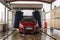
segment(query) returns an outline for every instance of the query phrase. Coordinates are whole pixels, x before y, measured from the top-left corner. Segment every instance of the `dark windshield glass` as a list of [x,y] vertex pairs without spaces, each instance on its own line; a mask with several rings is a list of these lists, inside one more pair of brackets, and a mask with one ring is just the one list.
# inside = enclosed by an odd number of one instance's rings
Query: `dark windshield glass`
[[36,22],[36,19],[32,17],[23,17],[22,21],[27,22]]

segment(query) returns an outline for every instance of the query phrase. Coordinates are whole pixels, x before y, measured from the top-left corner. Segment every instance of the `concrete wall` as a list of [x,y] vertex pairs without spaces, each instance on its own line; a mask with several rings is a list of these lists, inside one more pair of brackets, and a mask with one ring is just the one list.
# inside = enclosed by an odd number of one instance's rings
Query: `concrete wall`
[[15,15],[15,11],[10,10],[9,13],[9,17],[8,22],[9,28],[13,28],[14,22]]
[[52,10],[51,11],[51,16],[50,14],[51,19],[50,22],[50,26],[53,28],[60,29],[60,7],[56,8]]
[[0,33],[2,30],[2,24],[0,24]]

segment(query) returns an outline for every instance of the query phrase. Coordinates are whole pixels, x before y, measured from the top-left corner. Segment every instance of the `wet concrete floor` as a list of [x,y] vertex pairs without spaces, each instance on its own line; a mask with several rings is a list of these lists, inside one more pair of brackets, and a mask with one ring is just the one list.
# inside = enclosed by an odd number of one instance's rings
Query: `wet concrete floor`
[[[5,39],[8,40],[54,40],[54,39],[50,37],[43,33],[33,34],[21,34],[17,31],[16,31],[7,38]],[[60,40],[60,30],[58,31],[59,30],[54,30],[53,33],[51,32],[50,31],[48,28],[47,33],[48,34],[58,40]],[[1,32],[0,34],[0,40],[4,40],[1,38],[5,38],[3,37],[8,34],[6,33],[7,34],[3,33],[5,34],[4,36]],[[10,32],[10,31],[9,30],[9,32]],[[1,36],[1,34],[2,34],[2,35]]]

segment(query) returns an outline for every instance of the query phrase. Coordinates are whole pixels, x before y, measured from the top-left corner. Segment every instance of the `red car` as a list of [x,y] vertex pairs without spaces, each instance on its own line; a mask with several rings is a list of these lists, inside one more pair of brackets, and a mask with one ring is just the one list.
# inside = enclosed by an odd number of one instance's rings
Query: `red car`
[[39,32],[39,27],[37,21],[36,22],[35,18],[31,17],[23,17],[23,18],[20,22],[19,20],[20,25],[19,23],[19,29],[20,33],[32,33]]

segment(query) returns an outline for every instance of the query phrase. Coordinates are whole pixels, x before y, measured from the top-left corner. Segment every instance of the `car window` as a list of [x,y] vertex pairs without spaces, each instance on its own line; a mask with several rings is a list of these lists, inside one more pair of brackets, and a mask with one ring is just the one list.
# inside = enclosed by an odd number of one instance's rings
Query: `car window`
[[23,17],[22,21],[27,22],[36,22],[36,19],[31,17]]

